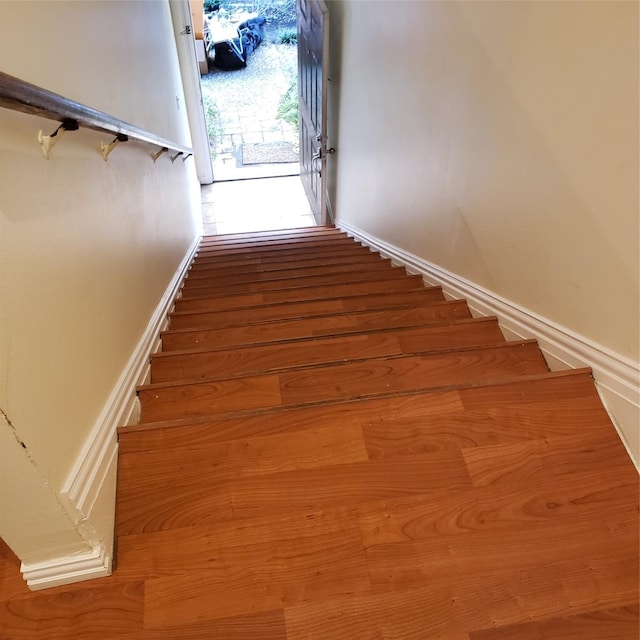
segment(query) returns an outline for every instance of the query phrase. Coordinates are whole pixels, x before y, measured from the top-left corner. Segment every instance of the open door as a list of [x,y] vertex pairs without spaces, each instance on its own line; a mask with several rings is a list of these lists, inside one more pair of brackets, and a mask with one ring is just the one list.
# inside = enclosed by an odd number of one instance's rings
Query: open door
[[326,182],[327,127],[326,104],[328,57],[328,10],[323,0],[297,0],[298,48],[298,72],[300,149],[300,176],[317,224],[327,224],[326,199]]

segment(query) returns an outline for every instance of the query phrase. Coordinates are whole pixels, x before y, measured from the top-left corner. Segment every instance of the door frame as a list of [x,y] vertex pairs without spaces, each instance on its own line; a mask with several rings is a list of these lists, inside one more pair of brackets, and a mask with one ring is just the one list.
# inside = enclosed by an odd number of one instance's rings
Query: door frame
[[200,72],[197,61],[197,55],[190,8],[188,0],[169,0],[169,4],[177,49],[180,71],[182,79],[188,121],[190,126],[196,171],[200,184],[212,184],[214,179],[200,80]]

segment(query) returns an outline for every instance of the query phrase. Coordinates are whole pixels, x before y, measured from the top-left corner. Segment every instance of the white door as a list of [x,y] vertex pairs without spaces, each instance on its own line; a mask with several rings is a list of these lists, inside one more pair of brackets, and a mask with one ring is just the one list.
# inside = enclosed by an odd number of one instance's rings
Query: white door
[[297,0],[299,93],[300,165],[300,176],[317,224],[326,224],[326,155],[327,151],[326,100],[328,57],[328,10],[323,0]]

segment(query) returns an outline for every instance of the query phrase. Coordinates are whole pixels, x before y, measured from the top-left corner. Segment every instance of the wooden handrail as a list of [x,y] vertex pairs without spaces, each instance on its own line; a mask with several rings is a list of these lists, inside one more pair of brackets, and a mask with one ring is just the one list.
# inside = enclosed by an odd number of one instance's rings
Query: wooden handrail
[[152,144],[167,150],[174,150],[185,155],[194,153],[191,148],[167,140],[125,122],[108,114],[71,100],[2,72],[0,72],[0,106],[5,108],[43,117],[60,122],[68,129],[75,129],[82,127],[111,134],[122,140],[133,139]]

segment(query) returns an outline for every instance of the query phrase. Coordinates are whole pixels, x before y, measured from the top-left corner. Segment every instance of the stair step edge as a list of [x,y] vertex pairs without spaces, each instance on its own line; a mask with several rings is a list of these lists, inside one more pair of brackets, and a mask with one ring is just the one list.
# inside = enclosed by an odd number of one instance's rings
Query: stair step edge
[[[442,355],[448,353],[464,353],[473,351],[490,350],[523,347],[529,345],[537,345],[537,340],[533,339],[528,340],[514,341],[508,341],[492,344],[486,344],[467,347],[458,347],[446,348],[434,352],[430,351],[423,354],[418,353],[410,355],[404,354],[370,358],[361,358],[338,363],[339,364],[348,364],[351,362],[364,362],[378,360],[382,360],[386,361],[412,357],[416,355]],[[228,379],[236,379],[246,377],[254,377],[250,375],[241,375],[228,378],[217,378],[213,377],[202,378],[195,380],[175,381],[140,385],[136,387],[136,392],[149,391],[157,389],[162,389],[180,386],[193,386],[210,382],[217,382]],[[293,368],[299,370],[303,370],[327,368],[335,365],[335,363],[327,364],[322,362],[321,364],[305,365],[301,365]],[[265,375],[276,375],[270,373]]]
[[[426,286],[422,288],[410,291],[392,291],[387,294],[381,293],[373,293],[359,294],[319,299],[325,302],[358,298],[377,297],[383,295],[389,295],[411,293],[416,293],[417,291],[434,292],[438,292],[442,293],[442,286]],[[270,302],[259,305],[252,305],[251,309],[270,307],[280,307],[302,303],[312,302],[315,300],[291,300],[293,301]],[[185,316],[206,313],[215,313],[217,310],[196,310],[194,311],[172,311],[168,313],[168,317],[177,316]],[[466,302],[462,299],[460,300],[450,300],[444,302]],[[233,311],[233,309],[220,309],[221,312]],[[444,301],[435,301],[431,304],[438,304]],[[375,308],[376,310],[393,307],[385,307],[381,308]],[[351,313],[350,311],[344,313]]]
[[[408,275],[404,267],[390,267],[386,269],[374,270],[363,269],[332,274],[336,279],[317,283],[310,282],[301,284],[301,281],[310,278],[320,279],[328,277],[324,275],[302,276],[295,276],[288,278],[284,278],[223,283],[217,282],[207,282],[203,284],[184,281],[183,286],[180,291],[181,295],[179,299],[184,300],[201,297],[196,293],[211,290],[213,297],[232,295],[239,295],[249,293],[269,293],[273,291],[294,291],[298,289],[336,284],[353,284],[369,282],[379,280],[393,280],[400,276]],[[355,274],[367,274],[368,278],[353,280],[349,279]],[[257,289],[252,289],[251,285],[258,285]],[[234,291],[235,288],[241,289],[245,287],[242,291]],[[382,273],[392,275],[384,277]]]
[[[336,270],[327,270],[323,273],[286,275],[288,271],[300,271],[294,267],[282,270],[267,272],[279,275],[277,277],[259,278],[249,278],[237,281],[229,280],[225,282],[225,278],[217,278],[213,276],[191,278],[187,276],[184,280],[182,289],[201,289],[219,287],[240,287],[250,285],[266,285],[270,283],[282,283],[286,281],[297,281],[301,279],[335,277],[341,276],[347,279],[353,274],[368,273],[375,275],[382,273],[400,273],[402,269],[407,274],[405,267],[387,264],[372,270],[369,265],[358,268],[342,269],[336,263]],[[243,276],[252,274],[237,274]]]
[[151,360],[170,358],[177,355],[181,356],[237,349],[250,348],[262,345],[284,345],[310,342],[335,338],[347,338],[371,334],[392,333],[405,330],[413,330],[421,328],[429,329],[433,328],[466,325],[475,325],[498,322],[497,316],[486,316],[478,318],[464,318],[452,320],[440,321],[430,324],[403,325],[399,327],[389,327],[370,329],[360,329],[350,332],[335,334],[328,334],[279,339],[270,341],[258,341],[231,346],[211,347],[204,347],[192,349],[165,351],[160,351],[150,355]]
[[283,236],[287,236],[291,234],[306,235],[310,235],[328,233],[346,233],[336,227],[328,226],[315,226],[311,227],[302,227],[261,231],[229,233],[227,234],[201,235],[201,241],[212,241],[232,239],[248,237],[251,238],[267,238]]
[[354,404],[363,399],[369,400],[378,397],[409,397],[418,395],[443,393],[449,390],[454,391],[458,389],[483,388],[498,386],[507,386],[515,384],[579,376],[589,376],[592,380],[593,374],[590,367],[580,368],[517,376],[496,380],[490,380],[464,385],[455,385],[446,387],[401,391],[377,394],[363,397],[337,398],[315,402],[302,403],[297,405],[288,405],[281,407],[268,407],[243,411],[238,411],[159,421],[147,422],[117,427],[117,436],[128,435],[133,435],[137,432],[168,428],[189,426],[248,416],[261,415],[267,416],[276,413],[320,406]]
[[184,378],[144,385],[144,390],[157,389],[175,386],[189,386],[200,383],[228,381],[235,379],[249,378],[276,375],[297,371],[306,371],[345,364],[357,364],[380,359],[391,360],[404,357],[440,355],[448,353],[454,350],[462,350],[469,351],[478,348],[493,348],[504,343],[500,341],[495,343],[484,342],[480,345],[468,345],[458,348],[446,347],[415,351],[405,351],[399,354],[392,354],[384,356],[366,357],[352,357],[347,360],[327,360],[317,363],[284,365],[268,369],[247,369],[240,372],[219,377],[210,375],[199,378]]
[[[309,290],[309,292],[323,288],[340,286],[345,285],[349,286],[370,285],[380,283],[374,277],[371,280],[359,281],[353,283],[347,282],[330,283],[292,287],[285,289],[278,289],[270,291],[245,292],[231,293],[227,292],[216,295],[215,294],[199,297],[177,297],[175,302],[194,300],[214,300],[223,298],[238,298],[242,296],[253,295],[262,295],[272,293],[276,293],[280,294],[287,291],[294,291]],[[420,287],[423,281],[421,275],[405,275],[384,281],[385,284],[390,284],[394,282],[403,282],[410,281],[415,282],[416,287]],[[300,302],[298,300],[282,301],[283,303],[290,302]],[[334,299],[336,298],[317,298],[323,300]],[[357,295],[372,295],[370,294],[354,294]]]

